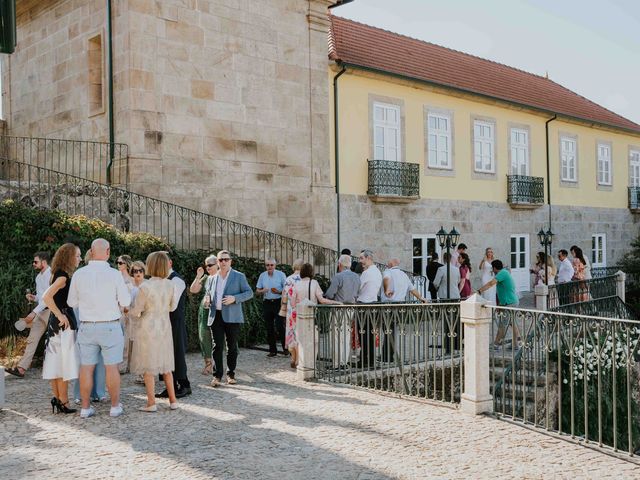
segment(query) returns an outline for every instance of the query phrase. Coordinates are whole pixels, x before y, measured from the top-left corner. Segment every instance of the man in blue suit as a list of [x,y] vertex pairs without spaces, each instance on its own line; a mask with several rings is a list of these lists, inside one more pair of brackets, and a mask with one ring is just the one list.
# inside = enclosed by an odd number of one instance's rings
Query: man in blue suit
[[218,273],[207,280],[206,289],[206,294],[210,300],[210,306],[208,324],[211,330],[213,342],[213,351],[214,377],[211,383],[213,387],[220,386],[223,374],[223,350],[225,340],[227,348],[227,383],[231,385],[236,384],[235,373],[238,354],[238,341],[241,324],[245,322],[241,303],[253,298],[253,292],[248,283],[244,274],[231,268],[231,258],[228,251],[222,250],[217,255],[219,269]]

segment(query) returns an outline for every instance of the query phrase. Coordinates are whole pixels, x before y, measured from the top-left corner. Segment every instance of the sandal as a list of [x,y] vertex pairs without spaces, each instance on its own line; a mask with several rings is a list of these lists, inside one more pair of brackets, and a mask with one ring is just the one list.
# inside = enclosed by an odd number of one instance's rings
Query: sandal
[[212,360],[210,359],[204,359],[205,365],[202,371],[201,372],[202,375],[207,375],[205,376],[212,375]]

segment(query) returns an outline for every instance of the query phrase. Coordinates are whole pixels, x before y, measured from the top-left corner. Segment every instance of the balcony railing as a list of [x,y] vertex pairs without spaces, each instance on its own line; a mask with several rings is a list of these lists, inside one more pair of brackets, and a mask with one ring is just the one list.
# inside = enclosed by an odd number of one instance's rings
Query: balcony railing
[[541,177],[536,177],[520,175],[508,175],[508,189],[507,200],[511,207],[516,208],[536,208],[540,206],[544,203],[544,179]]
[[403,162],[379,160],[368,160],[368,189],[367,194],[375,201],[410,201],[419,198],[419,164]]
[[628,191],[629,209],[633,212],[640,212],[640,186],[628,186]]

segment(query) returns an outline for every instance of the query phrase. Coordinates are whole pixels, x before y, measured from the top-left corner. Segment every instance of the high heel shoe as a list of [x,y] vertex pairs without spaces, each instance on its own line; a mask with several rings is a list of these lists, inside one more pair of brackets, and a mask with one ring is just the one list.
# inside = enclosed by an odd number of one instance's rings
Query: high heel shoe
[[57,413],[60,413],[69,414],[77,412],[77,409],[74,409],[68,408],[68,401],[64,403],[63,403],[58,399],[54,397],[51,401],[53,406],[55,400],[55,408],[57,409]]
[[52,407],[52,414],[56,413],[55,412],[56,407],[58,402],[58,400],[56,397],[52,397],[50,402]]

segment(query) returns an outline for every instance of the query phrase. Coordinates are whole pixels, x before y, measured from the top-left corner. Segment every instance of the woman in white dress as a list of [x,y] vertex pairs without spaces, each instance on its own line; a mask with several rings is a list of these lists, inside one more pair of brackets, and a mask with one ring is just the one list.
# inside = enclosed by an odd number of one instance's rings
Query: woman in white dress
[[[491,247],[485,248],[485,254],[481,262],[480,261],[479,269],[481,273],[481,279],[482,285],[484,285],[493,279],[494,275],[493,270],[491,263],[494,259],[494,253]],[[487,300],[489,304],[496,305],[496,287],[494,286],[482,292],[482,297]]]
[[176,308],[178,299],[174,299],[173,283],[166,278],[170,271],[170,265],[169,258],[165,252],[153,252],[146,259],[147,274],[152,277],[139,287],[135,302],[129,313],[133,326],[135,345],[132,352],[130,367],[133,374],[143,374],[147,397],[147,405],[138,409],[147,412],[157,412],[155,401],[155,376],[162,373],[172,410],[178,408],[174,387],[172,371],[175,367],[172,333],[169,313]]
[[[124,341],[123,360],[119,367],[120,373],[129,373],[130,355],[130,336],[131,328],[129,324],[129,318],[124,309],[120,320],[124,336]],[[133,280],[131,274],[132,260],[129,255],[119,255],[116,260],[116,266],[122,275],[126,285],[130,290]]]
[[51,381],[51,385],[54,396],[51,400],[52,410],[67,414],[77,412],[69,407],[68,392],[68,381],[78,378],[79,364],[79,355],[76,339],[77,324],[74,312],[67,303],[71,278],[80,263],[81,257],[80,249],[72,243],[66,243],[56,251],[51,266],[52,275],[51,284],[43,296],[43,301],[50,310],[50,315],[46,335],[45,357],[43,367],[43,378]]
[[[134,304],[140,287],[145,280],[146,267],[143,261],[134,261],[131,266],[130,270],[132,279],[131,283],[127,284],[131,294],[131,304]],[[128,310],[125,308],[126,323],[127,327],[128,344],[129,360],[134,346],[134,338],[133,325],[128,314]],[[134,382],[138,384],[144,384],[144,379],[142,375],[137,375]],[[127,364],[127,369],[130,367]]]

